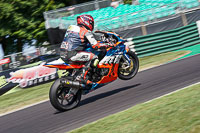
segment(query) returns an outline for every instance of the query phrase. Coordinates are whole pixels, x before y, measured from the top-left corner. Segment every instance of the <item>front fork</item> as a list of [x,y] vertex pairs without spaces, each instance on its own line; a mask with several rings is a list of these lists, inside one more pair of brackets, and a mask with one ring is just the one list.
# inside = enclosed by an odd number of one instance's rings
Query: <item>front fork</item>
[[128,69],[129,66],[130,68],[131,62],[129,55],[127,54],[127,50],[125,50],[123,54],[122,58],[126,64]]

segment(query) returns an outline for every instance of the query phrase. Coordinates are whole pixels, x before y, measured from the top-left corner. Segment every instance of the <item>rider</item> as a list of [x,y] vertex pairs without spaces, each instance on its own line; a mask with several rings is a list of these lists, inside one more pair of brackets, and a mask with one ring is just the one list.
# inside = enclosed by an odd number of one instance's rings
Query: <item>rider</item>
[[[65,61],[80,62],[84,63],[92,61],[93,62],[92,66],[96,67],[99,61],[98,58],[99,57],[91,52],[88,52],[84,51],[88,44],[89,44],[95,49],[102,47],[106,48],[110,46],[109,45],[104,43],[98,43],[94,36],[94,35],[92,32],[94,28],[94,20],[92,16],[88,15],[81,15],[77,17],[77,25],[70,25],[68,28],[63,41],[60,48],[61,52],[61,58]],[[86,68],[89,69],[89,68],[90,67]]]
[[[95,59],[99,58],[94,54],[92,52],[88,52],[84,51],[88,44],[89,44],[94,48],[105,47],[109,47],[108,44],[99,44],[95,38],[92,32],[94,28],[94,20],[92,16],[88,15],[81,15],[77,17],[77,25],[70,25],[68,28],[63,41],[61,45],[61,58],[66,61],[81,62],[88,62],[94,59]],[[95,66],[98,64],[94,64]]]

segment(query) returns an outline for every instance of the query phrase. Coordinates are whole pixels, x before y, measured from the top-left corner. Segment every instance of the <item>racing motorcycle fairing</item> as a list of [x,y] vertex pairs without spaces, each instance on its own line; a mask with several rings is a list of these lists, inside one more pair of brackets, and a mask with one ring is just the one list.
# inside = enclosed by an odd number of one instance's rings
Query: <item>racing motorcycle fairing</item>
[[61,65],[57,65],[45,64],[44,66],[52,68],[58,68],[60,70],[75,69],[79,69],[85,67],[85,65],[81,64],[83,65],[77,64],[68,64],[66,63]]
[[[109,70],[108,74],[102,77],[100,81],[96,82],[89,82],[91,83],[92,83],[92,84],[91,88],[88,90],[83,90],[83,93],[84,95],[101,87],[111,82],[115,81],[118,77],[118,68],[119,64],[102,64],[104,65],[99,65],[96,67],[101,68],[105,69],[103,68],[108,68]],[[85,79],[85,75],[86,77],[88,71],[87,71],[84,76]]]
[[[91,92],[117,79],[118,78],[124,80],[129,80],[133,78],[137,74],[139,67],[139,60],[135,52],[130,49],[129,51],[129,44],[125,43],[129,41],[124,40],[118,35],[116,33],[110,32],[99,31],[100,35],[100,39],[102,42],[98,42],[100,49],[93,48],[90,44],[88,47],[83,49],[84,51],[91,52],[96,55],[97,55],[100,62],[95,58],[95,59],[85,63],[85,65],[81,64],[81,62],[78,64],[73,64],[76,62],[70,62],[71,57],[74,56],[73,51],[67,52],[69,51],[65,51],[65,57],[70,61],[66,63],[63,61],[57,61],[46,64],[45,66],[49,67],[53,67],[66,70],[58,72],[61,73],[59,77],[52,85],[50,89],[49,96],[50,102],[53,107],[61,112],[69,110],[74,108],[78,106],[81,100],[81,96]],[[61,58],[63,58],[62,55],[61,53]]]
[[[124,56],[129,62],[130,64],[130,60],[127,54],[126,54],[129,50],[129,48],[124,45],[125,40],[124,40],[115,33],[111,32],[98,31],[95,33],[101,33],[106,35],[104,36],[114,36],[117,41],[113,46],[106,49],[107,52],[103,59],[101,60],[97,66],[99,68],[105,68],[109,69],[108,74],[104,76],[103,76],[101,80],[97,82],[95,86],[98,84],[103,84],[111,82],[117,79],[118,75],[118,70],[119,62],[121,58],[122,55],[125,55]],[[79,69],[85,67],[85,65],[83,64],[71,64],[65,63],[62,59],[58,59],[60,60],[54,61],[49,63],[44,65],[44,66],[54,68],[58,68],[59,70],[74,69]],[[86,52],[91,52],[97,55],[101,54],[101,52],[95,50],[90,46],[92,45],[88,45],[88,48],[85,49]],[[88,72],[87,70],[84,75],[84,79],[85,78]]]
[[[109,70],[107,74],[101,78],[101,80],[93,84],[89,92],[94,90],[107,84],[117,79],[118,77],[118,69],[120,60],[123,55],[125,58],[129,58],[127,54],[126,54],[128,51],[127,47],[121,42],[115,44],[114,47],[108,48],[105,57],[101,60],[97,66],[98,68],[103,69],[107,68]],[[93,50],[89,48],[88,47],[87,51]],[[87,74],[87,72],[86,72],[84,77],[84,79]],[[128,59],[129,63],[130,63],[130,58],[129,61]],[[87,94],[86,92],[85,94]]]
[[117,79],[118,75],[118,68],[119,64],[106,64],[104,65],[100,65],[97,67],[102,68],[107,68],[108,66],[109,70],[109,71],[107,75],[102,78],[99,82],[96,83],[101,84],[103,84],[111,82]]
[[[104,32],[98,31],[107,36],[114,36],[115,39],[117,39],[116,43],[111,47],[107,48],[106,51],[107,51],[106,54],[97,66],[97,68],[102,69],[107,69],[107,74],[101,77],[101,79],[97,82],[92,83],[92,86],[90,90],[93,90],[99,87],[115,80],[118,78],[118,69],[120,60],[123,55],[129,62],[130,64],[130,60],[127,54],[126,54],[129,50],[129,48],[125,45],[124,44],[125,40],[124,40],[115,33],[111,32]],[[44,66],[54,68],[58,68],[59,70],[76,69],[80,69],[86,67],[84,64],[70,64],[66,63],[61,59],[58,60],[44,65]],[[84,50],[87,52],[91,52],[98,56],[102,52],[94,50],[91,46],[92,45],[88,45],[88,47]],[[84,79],[86,79],[86,76],[89,70],[87,70],[84,74]],[[99,44],[101,45],[101,41]]]
[[51,62],[48,63],[44,65],[44,66],[52,68],[58,68],[59,70],[74,69],[79,69],[85,67],[85,65],[83,64],[71,64],[65,63],[62,59],[58,59],[58,60]]

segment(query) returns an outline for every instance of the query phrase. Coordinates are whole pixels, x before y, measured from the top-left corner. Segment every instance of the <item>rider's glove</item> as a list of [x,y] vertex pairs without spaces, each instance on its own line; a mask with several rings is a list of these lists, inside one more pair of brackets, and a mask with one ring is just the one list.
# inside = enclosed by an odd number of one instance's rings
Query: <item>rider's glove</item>
[[99,50],[103,49],[106,49],[110,47],[111,47],[109,43],[98,43],[98,44],[91,46],[96,50],[101,49]]

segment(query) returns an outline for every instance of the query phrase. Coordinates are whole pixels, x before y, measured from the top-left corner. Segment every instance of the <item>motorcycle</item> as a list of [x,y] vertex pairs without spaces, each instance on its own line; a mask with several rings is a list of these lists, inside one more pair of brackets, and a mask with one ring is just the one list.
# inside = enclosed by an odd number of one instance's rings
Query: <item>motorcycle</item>
[[[44,66],[52,68],[56,68],[60,70],[64,71],[59,78],[53,84],[50,89],[49,94],[49,98],[51,103],[54,108],[60,111],[66,111],[74,108],[78,106],[81,100],[81,96],[89,93],[111,82],[116,80],[118,78],[124,80],[129,80],[133,78],[137,74],[139,67],[139,61],[137,56],[135,52],[130,50],[128,45],[125,45],[126,40],[121,37],[117,34],[113,32],[97,31],[95,32],[101,35],[101,42],[98,44],[105,43],[109,43],[113,45],[107,48],[105,54],[101,59],[96,67],[91,67],[91,69],[85,70],[86,64],[79,63],[79,64],[71,62],[71,63],[65,62],[61,59],[50,63],[45,64]],[[99,44],[99,46],[95,48],[89,47],[85,49],[85,51],[92,52],[97,55],[102,55],[102,51],[97,50],[102,48]],[[81,74],[85,78],[92,82],[88,85],[84,82],[80,82],[80,78]],[[71,88],[75,88],[77,90],[75,94],[69,97],[69,93]]]

